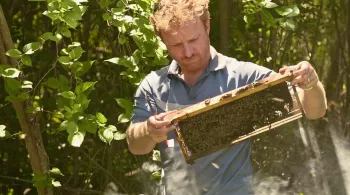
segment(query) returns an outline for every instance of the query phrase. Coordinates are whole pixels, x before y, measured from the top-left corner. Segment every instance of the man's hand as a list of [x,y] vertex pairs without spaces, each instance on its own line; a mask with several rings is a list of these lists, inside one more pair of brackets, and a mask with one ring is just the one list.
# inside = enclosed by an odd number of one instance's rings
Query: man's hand
[[167,136],[169,132],[173,130],[175,127],[175,125],[172,125],[170,120],[165,120],[164,117],[174,112],[175,111],[171,111],[169,112],[161,113],[161,114],[150,117],[146,122],[147,124],[147,132],[148,132],[150,137],[157,143],[163,142],[163,141],[167,140]]
[[311,65],[309,62],[303,61],[293,66],[286,66],[280,69],[279,72],[279,73],[284,74],[285,71],[289,71],[291,70],[293,71],[293,75],[295,76],[291,83],[293,85],[297,85],[301,88],[307,90],[311,89],[316,86],[319,81],[318,75],[317,74],[315,70]]

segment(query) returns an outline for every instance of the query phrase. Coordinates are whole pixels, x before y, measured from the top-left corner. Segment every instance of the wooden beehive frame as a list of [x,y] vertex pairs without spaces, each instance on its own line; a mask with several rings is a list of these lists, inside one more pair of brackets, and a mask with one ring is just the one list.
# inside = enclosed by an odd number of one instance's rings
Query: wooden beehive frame
[[[180,123],[181,121],[224,105],[239,99],[253,94],[268,88],[283,83],[281,82],[291,81],[293,78],[293,72],[288,72],[283,75],[279,74],[275,74],[259,81],[252,83],[228,92],[206,100],[180,110],[168,116],[165,118],[171,120],[173,124]],[[297,108],[288,114],[288,116],[278,121],[262,127],[248,134],[241,136],[237,139],[232,140],[230,143],[216,147],[211,150],[206,151],[201,153],[191,154],[188,150],[180,132],[179,127],[175,128],[175,133],[186,161],[189,164],[193,164],[195,160],[202,157],[229,146],[252,137],[259,134],[270,130],[274,128],[300,118],[304,115],[304,111],[297,93],[295,86],[293,86],[294,96],[297,102]]]

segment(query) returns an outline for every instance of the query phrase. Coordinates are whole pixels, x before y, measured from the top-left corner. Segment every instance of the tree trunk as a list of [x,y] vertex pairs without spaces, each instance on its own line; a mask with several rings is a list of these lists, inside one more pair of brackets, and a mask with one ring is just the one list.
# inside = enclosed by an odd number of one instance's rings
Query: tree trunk
[[220,48],[219,52],[225,55],[229,55],[229,42],[230,44],[229,37],[229,19],[231,7],[231,0],[220,0]]
[[[49,159],[46,153],[42,139],[40,130],[40,126],[34,114],[30,114],[25,112],[26,107],[32,107],[32,102],[29,100],[22,102],[17,102],[13,103],[16,113],[18,119],[22,130],[25,135],[25,142],[26,146],[30,159],[32,169],[35,174],[41,173],[49,176],[49,170],[50,168]],[[8,64],[14,67],[18,66],[17,65],[17,61],[15,59],[7,57],[4,53],[8,50],[14,48],[11,36],[1,5],[0,6],[0,64]],[[53,195],[52,187],[45,186],[47,187],[37,188],[37,190],[39,195]]]

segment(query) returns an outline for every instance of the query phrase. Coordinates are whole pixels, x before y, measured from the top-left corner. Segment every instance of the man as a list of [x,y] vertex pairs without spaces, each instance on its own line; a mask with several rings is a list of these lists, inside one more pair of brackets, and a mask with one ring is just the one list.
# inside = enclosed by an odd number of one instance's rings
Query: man
[[[194,165],[187,165],[176,140],[171,123],[163,118],[172,110],[185,107],[234,89],[268,76],[274,71],[248,62],[241,62],[218,53],[210,44],[209,36],[210,22],[208,7],[209,0],[159,0],[151,20],[159,36],[167,47],[169,54],[173,59],[170,65],[146,76],[140,85],[135,96],[134,112],[127,133],[129,149],[133,154],[140,155],[150,153],[158,143],[161,151],[162,166],[165,173],[163,178],[167,194],[175,194],[179,195],[194,194],[246,195],[252,193],[252,166],[249,158],[251,149],[251,141],[245,141],[197,160]],[[307,62],[301,62],[297,65],[280,69],[281,73],[291,69],[295,70],[295,79],[291,82],[301,88],[300,96],[306,115],[310,119],[315,119],[324,115],[326,110],[325,92],[313,67]],[[150,107],[147,102],[148,98],[151,105]]]

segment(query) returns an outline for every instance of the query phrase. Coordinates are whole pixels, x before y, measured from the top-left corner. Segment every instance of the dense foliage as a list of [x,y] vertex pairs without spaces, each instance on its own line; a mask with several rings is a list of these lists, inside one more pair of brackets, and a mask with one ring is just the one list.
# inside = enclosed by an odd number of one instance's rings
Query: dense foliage
[[[35,194],[35,188],[50,188],[54,185],[54,192],[64,194],[69,193],[99,193],[108,188],[127,193],[140,193],[150,189],[160,177],[160,169],[156,166],[142,166],[142,162],[159,162],[159,153],[142,156],[133,156],[128,152],[125,139],[125,133],[132,111],[132,98],[137,86],[145,75],[169,63],[165,46],[155,34],[147,19],[153,9],[153,0],[17,0],[10,1],[5,0],[1,4],[14,44],[14,48],[0,50],[0,54],[9,56],[13,60],[6,62],[0,57],[0,91],[0,194],[19,194],[27,190]],[[245,0],[241,1],[211,1],[211,44],[223,53],[241,60],[251,61],[268,67],[276,71],[283,65],[294,64],[302,60],[309,60],[320,74],[320,78],[325,84],[333,116],[338,119],[343,119],[342,124],[347,127],[346,119],[350,115],[349,104],[350,88],[349,68],[350,58],[350,25],[348,11],[344,1],[317,0],[313,1],[296,1]],[[26,136],[19,122],[28,116],[34,117],[39,127],[44,147],[49,158],[50,171],[33,173],[25,141]],[[11,106],[18,103],[24,106],[25,112],[19,113]],[[219,8],[226,4],[225,11]]]

